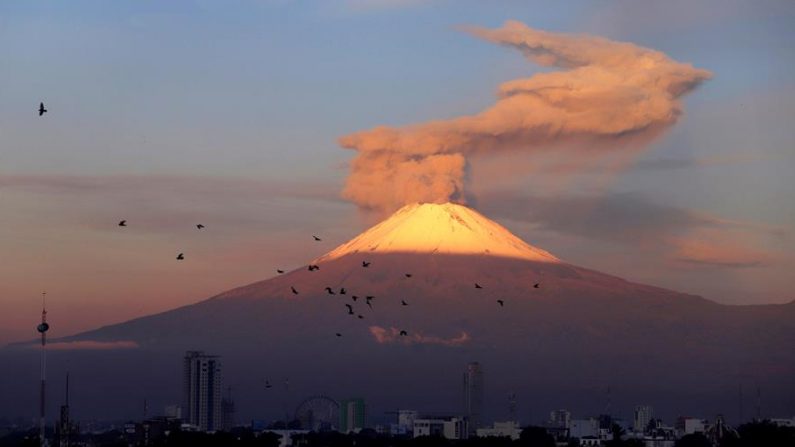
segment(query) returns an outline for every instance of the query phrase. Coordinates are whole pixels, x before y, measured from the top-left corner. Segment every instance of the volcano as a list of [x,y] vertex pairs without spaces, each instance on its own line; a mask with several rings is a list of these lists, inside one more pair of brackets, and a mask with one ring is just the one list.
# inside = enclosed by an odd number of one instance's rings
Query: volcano
[[[726,306],[695,296],[640,284],[570,264],[521,240],[502,226],[464,205],[411,204],[353,239],[307,264],[320,267],[311,271],[304,266],[289,273],[237,288],[192,305],[67,337],[58,341],[124,349],[54,351],[50,365],[69,362],[72,374],[86,381],[74,394],[83,396],[86,415],[128,417],[146,396],[152,406],[180,401],[181,355],[187,350],[201,350],[220,355],[224,363],[224,383],[235,389],[239,417],[287,418],[303,397],[320,394],[337,398],[362,397],[367,400],[371,420],[382,420],[385,411],[402,408],[455,413],[461,411],[462,374],[468,362],[480,361],[485,375],[486,419],[508,418],[508,395],[516,394],[520,418],[527,423],[554,408],[567,408],[582,416],[607,412],[628,415],[639,402],[654,405],[659,416],[731,414],[738,406],[738,386],[760,387],[765,411],[775,414],[795,414],[795,302],[782,305]],[[19,344],[0,353],[7,358],[18,357],[20,368],[38,368],[33,351]],[[0,394],[13,397],[4,406],[20,401],[24,387],[3,380]],[[12,375],[30,378],[30,389],[35,389],[36,372]],[[281,384],[265,390],[264,381]]]

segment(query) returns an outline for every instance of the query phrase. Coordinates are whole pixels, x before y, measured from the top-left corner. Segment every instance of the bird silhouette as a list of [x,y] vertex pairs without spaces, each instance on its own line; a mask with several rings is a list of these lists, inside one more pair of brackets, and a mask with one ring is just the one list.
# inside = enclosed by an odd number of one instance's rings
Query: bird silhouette
[[198,224],[197,223],[196,228],[200,230],[205,228],[206,227],[202,224]]
[[341,288],[339,293],[342,295],[345,295],[346,294],[346,290],[343,286],[343,288]]
[[118,224],[118,226],[122,227],[126,227],[127,226],[126,222],[128,221],[125,220],[121,220]]
[[347,307],[349,316],[354,314],[353,309],[351,305],[346,303],[345,306]]
[[177,257],[175,258],[178,260],[184,260],[184,255],[183,253],[179,253]]
[[276,270],[278,274],[283,274],[284,272],[283,270],[279,269]]
[[296,290],[294,286],[291,286],[291,290],[293,294],[297,295],[299,292]]
[[371,300],[374,299],[374,296],[366,296],[366,303],[372,310],[372,307]]
[[329,295],[335,295],[335,293],[330,287],[326,287],[325,289]]
[[40,102],[40,106],[38,110],[38,112],[40,117],[45,113],[49,112],[48,111],[45,107],[44,103],[42,102]]
[[497,302],[501,307],[504,306],[504,301],[500,299],[498,299]]
[[401,300],[402,307],[403,306],[408,306],[408,304],[405,300]]
[[537,289],[540,288],[540,283],[535,283],[533,287]]
[[338,332],[336,334],[337,337],[342,337],[342,334]]
[[478,283],[475,283],[474,285],[476,289],[482,289],[482,285],[481,287]]
[[265,380],[265,388],[268,389],[272,388],[272,386],[268,380]]
[[410,273],[405,273],[405,277],[407,278],[411,278],[412,276],[412,274]]
[[312,271],[319,270],[319,266],[317,265],[309,265],[308,268],[309,271]]
[[408,335],[407,331],[403,330],[400,331],[400,336],[406,336]]
[[358,317],[359,319],[363,319],[364,318],[363,315],[359,314]]
[[355,295],[351,296],[351,297],[353,301],[357,301],[359,297]]
[[315,235],[313,235],[313,239],[316,241],[320,241],[323,240],[319,237]]
[[363,261],[362,262],[362,267],[366,268],[370,266],[371,262]]

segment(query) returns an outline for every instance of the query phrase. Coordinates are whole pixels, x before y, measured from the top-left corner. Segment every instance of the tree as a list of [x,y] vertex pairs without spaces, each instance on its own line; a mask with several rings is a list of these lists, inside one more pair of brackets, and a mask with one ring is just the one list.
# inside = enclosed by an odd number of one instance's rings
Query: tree
[[523,429],[519,437],[518,445],[524,447],[554,447],[556,446],[554,438],[542,427],[530,426]]
[[738,428],[739,437],[737,445],[744,447],[749,446],[782,447],[789,446],[795,446],[795,428],[791,427],[782,427],[767,421],[755,422],[742,425]]
[[694,434],[689,434],[682,437],[675,443],[675,447],[712,447],[711,442],[703,434],[699,433],[692,433]]

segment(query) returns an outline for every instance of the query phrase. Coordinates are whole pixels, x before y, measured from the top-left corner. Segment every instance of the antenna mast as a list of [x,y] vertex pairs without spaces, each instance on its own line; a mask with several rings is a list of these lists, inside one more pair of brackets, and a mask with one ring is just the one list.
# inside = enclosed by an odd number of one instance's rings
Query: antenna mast
[[41,369],[40,374],[40,446],[45,447],[47,444],[45,437],[45,411],[46,405],[45,401],[46,397],[46,333],[49,329],[49,325],[46,320],[46,292],[42,292],[42,306],[41,323],[37,326],[37,330],[41,335],[41,347],[40,351],[41,355],[40,366]]

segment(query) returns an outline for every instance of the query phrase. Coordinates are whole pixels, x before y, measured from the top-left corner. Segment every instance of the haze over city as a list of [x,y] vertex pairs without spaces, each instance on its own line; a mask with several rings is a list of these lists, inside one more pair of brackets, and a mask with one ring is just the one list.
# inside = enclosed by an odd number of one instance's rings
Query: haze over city
[[[0,337],[1,351],[0,418],[37,418],[39,364],[45,338],[50,378],[60,387],[69,371],[86,421],[140,419],[140,399],[200,432],[221,431],[221,421],[199,420],[183,399],[195,391],[182,371],[218,371],[214,386],[239,390],[223,431],[248,420],[290,423],[304,397],[331,395],[335,410],[351,412],[333,428],[373,429],[394,408],[411,408],[420,424],[398,430],[444,430],[486,437],[487,422],[510,421],[489,433],[519,439],[519,425],[548,424],[546,434],[561,442],[592,435],[568,419],[595,421],[593,436],[618,436],[613,428],[670,441],[699,432],[717,446],[724,431],[742,437],[742,423],[795,417],[795,299],[791,271],[795,270],[794,129],[795,6],[785,1],[566,2],[414,0],[265,1],[234,2],[3,2],[0,6]],[[55,400],[40,406],[54,420]],[[621,422],[634,407],[634,426]],[[465,410],[459,408],[463,373]],[[698,416],[687,430],[683,416]]]

